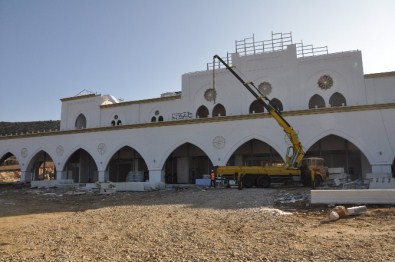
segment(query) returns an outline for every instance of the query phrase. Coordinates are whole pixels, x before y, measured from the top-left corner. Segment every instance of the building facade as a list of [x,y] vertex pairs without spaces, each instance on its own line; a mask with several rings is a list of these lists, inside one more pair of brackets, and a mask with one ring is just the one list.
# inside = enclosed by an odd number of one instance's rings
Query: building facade
[[[59,180],[72,179],[80,184],[100,181],[125,182],[138,180],[154,186],[168,184],[191,183],[208,173],[215,165],[265,165],[282,162],[289,144],[281,128],[235,77],[217,63],[207,64],[207,70],[183,74],[181,91],[162,94],[159,98],[136,101],[121,102],[109,95],[89,94],[62,99],[60,130],[28,134],[17,134],[0,137],[0,162],[4,161],[13,155],[19,162],[22,181],[49,179]],[[259,42],[249,39],[236,42],[236,53],[228,54],[225,60],[247,80],[254,82],[259,89],[270,98],[297,132],[307,155],[324,157],[328,167],[343,167],[352,179],[364,178],[367,173],[394,173],[395,151],[395,72],[389,72],[364,75],[361,51],[353,51],[329,54],[326,49],[309,47],[293,43],[290,34],[281,34],[281,40],[271,40]],[[47,177],[40,171],[45,163],[52,163],[56,170]],[[215,81],[213,85],[213,69]]]

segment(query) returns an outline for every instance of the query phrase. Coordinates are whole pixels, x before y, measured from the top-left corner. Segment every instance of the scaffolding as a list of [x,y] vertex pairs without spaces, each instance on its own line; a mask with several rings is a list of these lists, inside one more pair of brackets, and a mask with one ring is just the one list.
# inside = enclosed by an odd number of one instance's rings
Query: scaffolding
[[[286,33],[277,33],[271,32],[271,39],[262,41],[256,41],[254,34],[250,37],[242,40],[235,40],[235,53],[237,53],[241,56],[247,56],[251,55],[281,51],[285,50],[288,45],[294,44],[296,45],[297,57],[298,58],[328,54],[328,46],[319,47],[315,47],[312,45],[306,45],[301,41],[293,44],[292,32]],[[213,62],[211,63],[207,63],[207,70],[222,68],[220,62]],[[231,54],[227,53],[226,57],[220,57],[230,65],[231,65]]]

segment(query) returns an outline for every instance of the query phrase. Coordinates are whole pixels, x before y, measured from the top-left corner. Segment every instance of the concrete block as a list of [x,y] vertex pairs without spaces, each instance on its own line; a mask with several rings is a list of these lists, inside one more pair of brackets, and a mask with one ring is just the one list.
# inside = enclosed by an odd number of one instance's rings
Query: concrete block
[[144,191],[144,186],[145,182],[123,182],[115,183],[116,182],[112,183],[115,185],[116,191]]
[[41,180],[39,181],[31,181],[30,183],[30,187],[33,188],[49,188],[57,186],[57,181],[55,180]]
[[395,189],[358,189],[354,190],[311,190],[311,203],[314,204],[395,204]]
[[372,179],[369,184],[369,189],[395,189],[395,178],[379,177]]
[[62,187],[60,188],[69,187],[73,187],[74,185],[74,180],[72,179],[63,179],[61,180],[56,180],[57,182],[57,187]]
[[348,175],[345,173],[330,173],[329,175],[329,179],[347,179]]
[[337,167],[333,168],[328,168],[328,173],[331,174],[337,174],[344,173],[344,168],[342,167]]
[[390,173],[366,173],[366,179],[381,178],[391,178],[392,176],[392,174]]
[[211,184],[211,180],[209,179],[196,179],[195,185],[196,184],[198,186],[210,186]]

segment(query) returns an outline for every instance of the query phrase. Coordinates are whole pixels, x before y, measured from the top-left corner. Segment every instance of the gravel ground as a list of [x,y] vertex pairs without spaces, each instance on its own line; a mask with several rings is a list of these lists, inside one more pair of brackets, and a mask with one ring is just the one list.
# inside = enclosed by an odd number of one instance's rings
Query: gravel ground
[[395,208],[390,206],[368,206],[368,212],[362,215],[332,222],[328,222],[327,218],[330,208],[326,206],[310,206],[309,201],[310,191],[305,188],[243,189],[204,189],[200,188],[172,189],[148,192],[118,193],[111,195],[101,195],[90,193],[79,195],[70,195],[64,190],[2,189],[0,192],[0,261],[340,261],[395,261]]

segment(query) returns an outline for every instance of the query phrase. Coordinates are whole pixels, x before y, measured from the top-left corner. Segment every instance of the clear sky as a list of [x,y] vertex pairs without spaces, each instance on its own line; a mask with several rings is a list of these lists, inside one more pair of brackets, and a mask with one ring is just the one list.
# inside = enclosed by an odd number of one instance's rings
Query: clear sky
[[270,39],[272,32],[292,33],[294,41],[317,46],[328,46],[330,53],[353,50],[362,50],[364,73],[395,71],[395,0],[271,0],[69,0],[0,0],[0,121],[60,120],[61,98],[74,96],[83,90],[112,95],[127,101],[159,97],[161,93],[181,90],[181,75],[189,72],[205,70],[207,62],[211,62],[214,54],[224,55],[235,50],[235,41],[250,37],[254,34],[257,41]]

